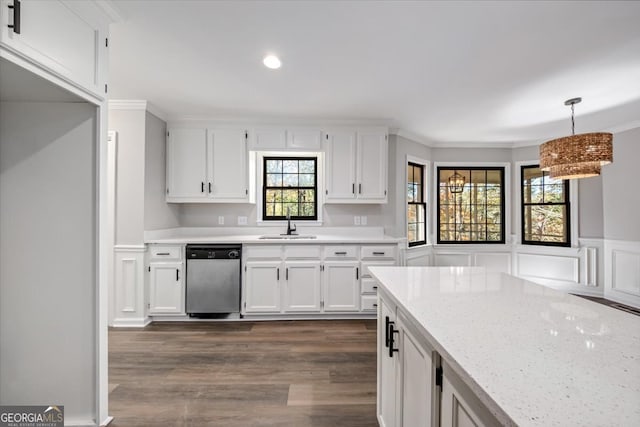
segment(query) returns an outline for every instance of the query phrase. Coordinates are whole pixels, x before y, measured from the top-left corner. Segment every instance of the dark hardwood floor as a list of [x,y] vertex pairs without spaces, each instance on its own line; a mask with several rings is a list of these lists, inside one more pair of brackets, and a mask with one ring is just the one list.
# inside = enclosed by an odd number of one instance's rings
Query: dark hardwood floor
[[109,334],[109,412],[115,418],[111,426],[117,427],[132,426],[312,426],[377,426],[375,405],[376,393],[376,320],[357,320],[339,321],[319,320],[315,321],[224,322],[155,323],[143,329],[110,329]]

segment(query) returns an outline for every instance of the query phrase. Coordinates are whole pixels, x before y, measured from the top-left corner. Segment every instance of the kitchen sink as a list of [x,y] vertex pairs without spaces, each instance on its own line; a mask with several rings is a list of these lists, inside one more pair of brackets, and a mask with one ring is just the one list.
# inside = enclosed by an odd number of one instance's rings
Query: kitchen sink
[[303,239],[314,239],[318,237],[314,235],[292,235],[280,234],[278,235],[264,235],[259,237],[259,239],[266,240],[282,240]]

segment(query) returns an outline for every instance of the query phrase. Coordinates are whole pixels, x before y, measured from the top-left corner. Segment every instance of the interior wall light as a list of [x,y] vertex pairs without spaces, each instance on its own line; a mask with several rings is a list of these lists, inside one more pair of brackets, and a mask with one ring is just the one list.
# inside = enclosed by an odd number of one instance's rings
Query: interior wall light
[[578,97],[565,101],[565,105],[571,105],[572,135],[548,141],[540,146],[540,170],[548,171],[551,178],[560,179],[571,179],[591,177],[600,175],[601,167],[613,161],[613,134],[601,132],[575,135],[574,105],[583,100]]
[[454,171],[454,174],[448,178],[448,188],[450,192],[455,194],[460,193],[463,191],[466,181],[465,177]]

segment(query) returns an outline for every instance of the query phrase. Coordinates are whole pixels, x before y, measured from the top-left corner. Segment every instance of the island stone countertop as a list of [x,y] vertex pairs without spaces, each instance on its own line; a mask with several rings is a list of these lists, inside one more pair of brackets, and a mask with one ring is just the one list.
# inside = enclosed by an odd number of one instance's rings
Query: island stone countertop
[[370,267],[371,274],[380,282],[382,293],[391,298],[424,335],[491,412],[503,423],[525,426],[640,426],[640,317],[600,304],[502,273],[489,273],[482,268],[464,267]]

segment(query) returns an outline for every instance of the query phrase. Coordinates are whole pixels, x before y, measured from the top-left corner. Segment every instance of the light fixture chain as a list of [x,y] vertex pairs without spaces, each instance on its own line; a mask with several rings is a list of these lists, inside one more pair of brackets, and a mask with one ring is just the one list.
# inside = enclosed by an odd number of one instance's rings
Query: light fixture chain
[[572,135],[575,135],[575,130],[574,113],[574,108],[575,104],[573,102],[571,105],[571,110],[572,128]]

